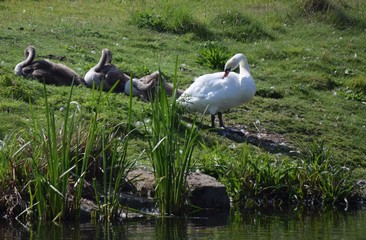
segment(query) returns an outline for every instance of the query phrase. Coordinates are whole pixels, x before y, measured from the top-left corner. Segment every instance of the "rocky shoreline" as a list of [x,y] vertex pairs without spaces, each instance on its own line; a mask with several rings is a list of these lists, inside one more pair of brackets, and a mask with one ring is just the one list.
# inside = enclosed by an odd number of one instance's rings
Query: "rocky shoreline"
[[[139,218],[148,215],[157,215],[158,213],[157,203],[154,199],[155,189],[155,181],[153,173],[148,170],[143,168],[132,170],[128,175],[128,181],[130,185],[127,190],[121,192],[119,199],[121,204],[125,208],[121,209],[120,217],[123,219]],[[187,182],[189,191],[188,194],[188,200],[191,205],[198,209],[220,211],[225,211],[230,209],[230,200],[224,185],[211,176],[201,173],[194,172],[188,175]],[[81,203],[81,218],[91,218],[93,211],[97,210],[97,205],[93,200],[84,198]]]
[[[138,168],[128,173],[127,180],[128,186],[123,189],[119,196],[120,203],[123,207],[119,213],[119,219],[136,219],[152,215],[159,215],[157,203],[154,197],[156,184],[153,173],[145,168]],[[225,186],[213,177],[199,172],[194,172],[189,174],[187,178],[188,190],[188,202],[195,208],[204,211],[210,211],[226,215],[228,215],[231,205],[229,197]],[[8,209],[11,204],[10,211],[25,204],[20,195],[15,188],[15,193],[1,196],[0,200],[0,213],[2,218],[9,219],[14,217]],[[89,220],[94,217],[98,207],[92,194],[85,194],[81,201],[80,210],[80,220]],[[358,200],[356,205],[363,208],[366,201],[366,180],[361,179],[356,182],[357,190],[356,194]],[[100,216],[101,220],[104,216]]]

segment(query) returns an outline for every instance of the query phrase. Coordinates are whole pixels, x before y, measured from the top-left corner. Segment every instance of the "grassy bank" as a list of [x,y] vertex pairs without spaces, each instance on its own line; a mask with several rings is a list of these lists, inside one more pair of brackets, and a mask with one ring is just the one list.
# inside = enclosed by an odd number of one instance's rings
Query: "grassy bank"
[[[241,199],[235,192],[247,192],[247,186],[242,186],[243,181],[254,181],[251,174],[259,174],[259,166],[280,166],[283,161],[291,165],[297,161],[308,162],[288,155],[290,151],[300,151],[299,143],[321,143],[322,150],[332,152],[326,158],[312,158],[309,164],[318,177],[314,181],[299,177],[298,172],[293,172],[293,184],[315,186],[313,194],[307,195],[305,189],[293,194],[300,198],[311,199],[325,188],[323,183],[314,183],[317,179],[326,182],[322,174],[331,165],[334,170],[347,165],[352,171],[347,175],[342,173],[336,183],[342,185],[342,178],[362,177],[366,163],[365,155],[366,121],[364,117],[366,97],[366,45],[365,41],[366,17],[366,4],[360,1],[285,1],[260,0],[243,2],[237,1],[181,1],[26,1],[0,1],[1,52],[0,67],[0,138],[3,152],[0,173],[0,185],[4,192],[17,186],[19,193],[32,179],[25,175],[29,170],[24,163],[26,156],[14,162],[6,159],[15,157],[18,150],[28,142],[26,138],[36,122],[44,129],[47,125],[46,111],[54,113],[56,130],[61,124],[71,100],[80,108],[80,117],[88,129],[94,120],[103,124],[105,129],[114,129],[118,125],[118,131],[98,135],[100,140],[107,136],[113,139],[123,138],[130,131],[125,157],[130,161],[138,160],[136,164],[151,166],[148,153],[140,155],[145,149],[149,150],[148,135],[142,121],[153,117],[151,105],[138,99],[133,99],[130,107],[130,99],[123,94],[105,93],[101,95],[105,100],[96,120],[95,92],[82,86],[75,87],[70,97],[71,87],[47,86],[45,93],[42,83],[13,75],[14,66],[23,58],[23,49],[30,44],[35,45],[38,58],[48,58],[71,67],[82,76],[97,62],[102,48],[109,48],[113,54],[113,63],[131,76],[141,76],[159,69],[172,81],[175,77],[180,88],[186,89],[196,76],[209,72],[218,71],[227,58],[238,51],[245,54],[251,67],[251,72],[257,84],[257,94],[252,101],[225,114],[226,124],[247,133],[246,137],[242,135],[229,137],[205,129],[209,124],[209,118],[204,116],[199,124],[200,130],[199,142],[192,156],[197,168],[222,178],[232,192],[234,198]],[[274,185],[288,183],[288,179],[281,182],[270,180],[265,183],[255,180],[267,189]],[[182,119],[187,122],[201,117],[184,112]],[[234,166],[247,169],[246,176],[239,176],[240,168],[225,171]],[[243,148],[249,148],[251,159],[242,158]],[[331,202],[335,200],[332,196],[323,196]],[[251,195],[258,197],[259,188]],[[265,156],[261,165],[258,156]],[[257,170],[249,168],[258,163]],[[289,151],[282,150],[284,145],[288,147]],[[92,153],[103,157],[102,152]],[[217,161],[212,153],[220,156]],[[273,171],[262,174],[272,175]],[[343,197],[343,193],[333,193]]]

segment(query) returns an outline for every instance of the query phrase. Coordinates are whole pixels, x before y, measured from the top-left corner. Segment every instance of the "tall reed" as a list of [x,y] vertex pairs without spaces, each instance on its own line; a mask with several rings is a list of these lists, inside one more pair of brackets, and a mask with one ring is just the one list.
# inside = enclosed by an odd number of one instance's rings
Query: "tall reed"
[[[118,210],[119,189],[128,171],[134,164],[126,159],[128,140],[128,129],[126,136],[121,139],[117,136],[118,128],[107,128],[108,124],[105,119],[101,121],[99,116],[107,102],[112,90],[105,94],[101,89],[92,91],[92,104],[94,108],[90,122],[86,123],[82,118],[79,105],[71,100],[73,91],[72,86],[64,111],[60,129],[54,110],[49,107],[46,86],[44,86],[46,113],[46,123],[43,127],[33,115],[34,124],[32,134],[28,143],[31,154],[31,167],[29,173],[30,180],[27,185],[30,201],[29,212],[35,212],[38,218],[53,221],[69,218],[79,219],[81,200],[85,184],[86,178],[95,159],[102,159],[102,168],[103,176],[102,180],[94,178],[95,196],[98,201],[98,214],[102,215],[108,220],[112,219]],[[129,126],[131,115],[131,110],[129,110]],[[76,108],[72,109],[72,104],[76,104]]]
[[[98,214],[106,221],[118,220],[120,218],[119,211],[121,207],[119,200],[120,194],[120,188],[126,178],[129,171],[134,167],[135,163],[127,158],[127,152],[130,132],[134,131],[130,129],[132,112],[132,95],[130,92],[127,128],[127,134],[121,139],[113,134],[107,138],[108,132],[105,128],[105,120],[101,123],[102,139],[101,143],[102,145],[101,159],[102,158],[103,179],[101,184],[98,183],[96,178],[93,178],[93,184],[98,207]],[[100,196],[101,193],[102,199]]]
[[38,218],[51,220],[55,221],[64,218],[71,213],[70,208],[71,208],[69,183],[72,169],[70,155],[72,144],[72,135],[74,131],[75,124],[76,110],[71,115],[71,99],[73,88],[72,86],[68,98],[64,115],[62,129],[58,131],[54,110],[49,107],[46,85],[44,85],[46,120],[46,125],[44,129],[36,120],[35,116],[32,117],[34,125],[33,134],[30,144],[32,149],[31,170],[31,179],[28,185],[28,189],[30,200],[30,208],[36,205]]
[[[153,167],[156,184],[156,191],[155,195],[157,199],[160,211],[162,215],[171,214],[177,215],[181,214],[187,195],[187,185],[186,178],[192,166],[192,155],[198,134],[198,130],[194,124],[188,128],[184,128],[177,114],[178,106],[176,102],[176,93],[169,100],[160,78],[158,93],[151,105],[152,116],[151,123],[145,123],[145,129],[150,133],[149,142],[150,157]],[[173,84],[175,89],[177,89],[177,77],[175,73]]]

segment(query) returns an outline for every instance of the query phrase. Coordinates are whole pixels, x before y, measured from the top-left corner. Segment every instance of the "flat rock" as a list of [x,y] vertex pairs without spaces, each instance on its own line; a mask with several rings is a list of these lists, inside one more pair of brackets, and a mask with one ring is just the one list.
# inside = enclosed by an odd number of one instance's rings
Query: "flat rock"
[[153,199],[155,192],[155,181],[153,173],[146,169],[140,168],[138,168],[128,173],[127,177],[129,181],[130,182],[134,185],[137,194],[141,197],[145,197],[149,199]]
[[225,186],[214,178],[208,175],[200,173],[191,173],[187,179],[188,184],[190,193],[189,198],[190,203],[201,208],[207,209],[230,208],[230,200],[227,193]]

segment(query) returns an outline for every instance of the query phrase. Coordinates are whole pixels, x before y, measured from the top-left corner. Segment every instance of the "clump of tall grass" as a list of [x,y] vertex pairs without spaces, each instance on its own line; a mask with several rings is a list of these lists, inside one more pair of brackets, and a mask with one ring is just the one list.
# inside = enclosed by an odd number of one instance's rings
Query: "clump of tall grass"
[[204,163],[203,167],[207,173],[215,173],[227,188],[230,196],[235,204],[242,204],[248,207],[257,206],[277,206],[285,203],[298,205],[321,206],[343,204],[347,204],[349,198],[353,197],[354,184],[351,177],[351,170],[332,160],[331,151],[325,148],[324,142],[314,143],[304,145],[298,160],[289,158],[277,159],[272,158],[267,154],[256,155],[247,145],[243,146],[240,152],[234,155],[229,150],[223,151],[219,148],[215,153],[210,153],[205,159],[208,163]]
[[[290,196],[284,196],[283,193],[291,193],[291,187],[288,183],[290,178],[289,171],[294,168],[294,164],[287,159],[281,160],[275,160],[271,158],[266,154],[255,155],[248,145],[244,145],[237,154],[233,154],[232,150],[228,149],[224,150],[219,147],[216,152],[211,153],[204,159],[209,162],[203,165],[205,172],[208,165],[208,173],[213,171],[224,185],[226,186],[233,203],[250,207],[254,205],[261,205],[265,206],[278,204],[288,200]],[[210,163],[212,156],[214,163]]]
[[351,27],[365,27],[366,23],[363,22],[355,18],[348,14],[345,10],[352,7],[344,1],[320,0],[302,0],[298,2],[300,10],[301,15],[305,16],[310,19],[318,19],[329,23],[334,25],[339,28],[344,29]]
[[23,177],[26,173],[28,168],[27,159],[22,157],[18,160],[21,154],[22,148],[19,148],[19,145],[24,146],[24,140],[19,133],[15,133],[5,136],[1,142],[0,153],[0,204],[6,208],[5,217],[10,219],[14,219],[17,214],[26,209],[26,199],[24,199],[24,195],[21,194],[22,190],[21,188],[25,185],[26,181],[24,177]]
[[[39,123],[33,113],[33,127],[29,132],[23,135],[17,135],[13,142],[8,141],[4,154],[0,154],[1,160],[9,163],[7,167],[1,165],[2,177],[12,178],[16,186],[27,190],[29,205],[23,208],[18,217],[22,216],[26,213],[28,219],[36,218],[46,220],[59,221],[65,219],[79,219],[81,200],[86,185],[93,186],[98,207],[96,214],[104,217],[105,220],[113,220],[117,218],[120,210],[119,199],[120,188],[129,170],[133,167],[133,163],[125,157],[128,145],[129,128],[125,137],[119,137],[122,133],[116,128],[109,129],[105,119],[101,121],[100,114],[107,103],[110,92],[104,94],[100,88],[98,92],[93,90],[93,102],[94,110],[91,114],[91,121],[85,122],[81,113],[81,106],[71,100],[73,91],[73,86],[60,117],[49,105],[46,87],[44,84],[46,124]],[[101,169],[102,174],[96,174],[95,169]],[[128,114],[131,122],[131,109]],[[13,192],[17,194],[16,188]]]
[[209,35],[209,30],[202,24],[194,18],[189,10],[185,8],[178,8],[168,4],[161,9],[151,9],[143,11],[136,12],[132,15],[131,19],[131,23],[139,27],[148,28],[160,32],[167,32],[177,34],[193,33],[197,36],[204,37]]
[[237,40],[237,41],[250,42],[261,40],[274,40],[274,36],[267,31],[260,23],[256,22],[251,18],[239,12],[228,12],[217,15],[212,22],[216,26],[221,27],[222,33],[225,37],[228,37]]
[[299,158],[300,162],[298,167],[298,171],[296,181],[298,186],[296,196],[312,204],[332,204],[347,203],[347,198],[352,197],[354,186],[353,180],[351,174],[351,170],[335,160],[330,148],[326,147],[324,140],[320,142],[313,142],[309,144],[302,144]]
[[351,88],[364,94],[365,96],[366,94],[366,80],[365,78],[361,76],[358,76],[351,79],[348,84],[350,87]]
[[[102,180],[100,180],[95,177],[92,179],[96,202],[98,207],[98,211],[97,214],[105,221],[121,220],[120,209],[121,211],[120,198],[121,186],[123,185],[129,171],[133,168],[135,163],[127,158],[128,135],[123,139],[117,138],[119,137],[106,138],[104,132],[102,135],[102,148],[103,150],[100,157],[102,158]],[[111,149],[110,156],[106,150],[110,148]],[[106,131],[104,128],[102,131]]]
[[[121,187],[127,177],[128,172],[135,166],[135,162],[127,158],[127,154],[131,122],[132,110],[132,93],[130,93],[129,102],[127,135],[123,138],[117,137],[113,132],[111,137],[107,137],[109,132],[106,128],[106,124],[103,123],[101,127],[102,135],[101,143],[103,151],[101,152],[102,164],[102,180],[100,184],[97,179],[93,177],[93,183],[98,209],[98,214],[102,216],[105,221],[117,220],[121,218],[120,213],[121,206],[119,200]],[[131,86],[131,92],[132,90],[132,84]]]
[[[155,197],[157,198],[159,208],[161,215],[180,215],[186,202],[187,194],[187,185],[186,178],[193,165],[192,160],[192,155],[198,134],[198,130],[194,124],[185,128],[177,115],[178,106],[176,102],[176,93],[169,99],[164,89],[162,82],[159,83],[160,87],[154,100],[151,104],[152,117],[150,122],[145,123],[145,128],[149,135],[148,144],[149,142],[149,154],[152,164],[156,185]],[[176,82],[177,77],[175,76],[174,85],[174,89],[177,89]]]
[[196,62],[200,64],[208,67],[215,70],[223,70],[226,62],[229,58],[230,56],[228,52],[227,48],[218,45],[212,42],[207,43],[209,44],[205,44],[205,46],[199,51],[199,55]]

